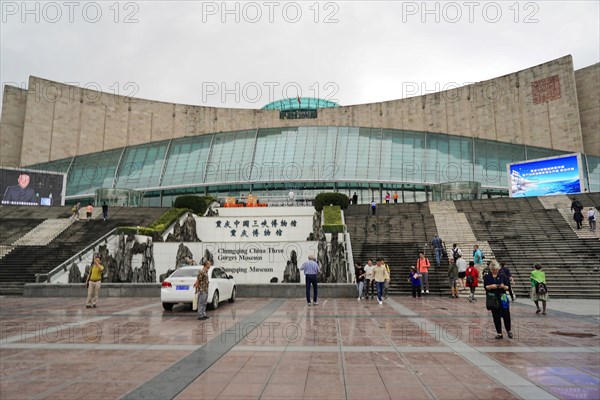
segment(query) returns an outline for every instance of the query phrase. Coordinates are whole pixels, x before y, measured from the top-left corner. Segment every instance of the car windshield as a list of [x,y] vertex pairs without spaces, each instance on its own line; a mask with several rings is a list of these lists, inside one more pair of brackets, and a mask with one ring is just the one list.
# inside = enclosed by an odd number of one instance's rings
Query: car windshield
[[193,268],[186,268],[184,269],[178,269],[169,277],[195,277],[198,275],[199,269]]

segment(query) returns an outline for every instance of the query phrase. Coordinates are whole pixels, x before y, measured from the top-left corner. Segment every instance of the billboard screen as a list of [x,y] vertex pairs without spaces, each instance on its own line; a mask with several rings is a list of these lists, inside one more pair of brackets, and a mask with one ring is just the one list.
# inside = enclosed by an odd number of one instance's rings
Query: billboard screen
[[24,205],[57,206],[64,205],[64,201],[66,188],[66,175],[61,173],[47,172],[23,169],[4,168],[0,168],[0,200],[2,205]]
[[581,159],[579,153],[561,156],[507,164],[509,180],[509,193],[511,197],[517,197],[538,196],[562,194],[579,193],[583,191],[583,180]]

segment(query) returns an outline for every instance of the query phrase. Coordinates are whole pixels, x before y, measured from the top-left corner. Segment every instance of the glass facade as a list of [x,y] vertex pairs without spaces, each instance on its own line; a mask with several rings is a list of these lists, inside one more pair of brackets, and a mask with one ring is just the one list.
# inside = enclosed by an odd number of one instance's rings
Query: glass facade
[[[437,133],[385,129],[327,126],[309,126],[224,132],[133,146],[30,166],[39,169],[68,173],[67,200],[88,199],[99,188],[135,189],[145,193],[144,204],[170,206],[174,198],[185,193],[210,194],[220,197],[244,195],[251,192],[264,199],[285,199],[290,189],[294,189],[297,198],[310,198],[322,191],[338,191],[352,196],[356,191],[361,203],[380,201],[386,192],[398,192],[400,201],[411,202],[432,199],[432,185],[449,182],[480,182],[482,197],[508,196],[507,163],[566,154],[561,151]],[[589,191],[600,192],[600,157],[583,156],[584,182]]]
[[272,110],[286,111],[295,110],[312,110],[324,108],[340,107],[336,102],[318,98],[306,97],[301,97],[299,98],[290,98],[274,101],[266,105],[261,109]]

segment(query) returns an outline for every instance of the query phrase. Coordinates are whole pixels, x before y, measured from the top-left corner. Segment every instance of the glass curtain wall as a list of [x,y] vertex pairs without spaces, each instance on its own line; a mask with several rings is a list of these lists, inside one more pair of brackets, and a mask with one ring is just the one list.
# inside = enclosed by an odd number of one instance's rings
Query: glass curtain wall
[[[474,181],[481,183],[483,197],[507,195],[508,184],[506,164],[523,160],[549,157],[567,153],[561,151],[437,133],[335,126],[323,127],[310,126],[225,132],[132,146],[30,166],[32,168],[68,173],[67,194],[70,200],[90,197],[99,188],[117,188],[134,189],[146,192],[146,197],[159,196],[158,204],[168,205],[178,195],[188,193],[241,196],[250,192],[271,198],[285,197],[291,188],[299,196],[309,197],[323,191],[337,190],[352,196],[356,191],[360,203],[383,200],[384,193],[397,191],[401,202],[425,201],[431,194],[431,186],[439,183]],[[591,191],[600,191],[600,157],[583,156],[585,178]]]

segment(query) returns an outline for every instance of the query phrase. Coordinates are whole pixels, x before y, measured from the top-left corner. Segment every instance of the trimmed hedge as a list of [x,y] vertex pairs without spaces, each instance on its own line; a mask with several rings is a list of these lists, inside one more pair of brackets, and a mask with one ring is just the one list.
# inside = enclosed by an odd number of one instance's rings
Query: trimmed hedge
[[324,219],[324,223],[322,228],[325,233],[343,233],[344,230],[344,226],[342,222],[341,207],[337,205],[332,206],[323,206]]
[[320,193],[315,197],[314,204],[316,211],[322,211],[324,206],[334,205],[338,205],[343,210],[347,209],[349,204],[349,198],[345,194],[339,193]]
[[184,195],[176,198],[173,207],[176,208],[185,208],[190,209],[196,214],[202,216],[206,212],[208,208],[211,203],[217,201],[217,199],[211,196]]
[[342,223],[341,210],[340,206],[333,205],[335,206],[323,206],[324,218],[324,225],[341,225]]
[[333,233],[331,234],[338,233],[343,233],[344,231],[344,225],[323,225],[322,228],[324,233]]
[[154,222],[148,227],[143,227],[139,226],[135,227],[119,227],[117,232],[128,234],[137,234],[155,237],[162,234],[166,229],[184,214],[193,210],[185,208],[171,208],[164,213]]

